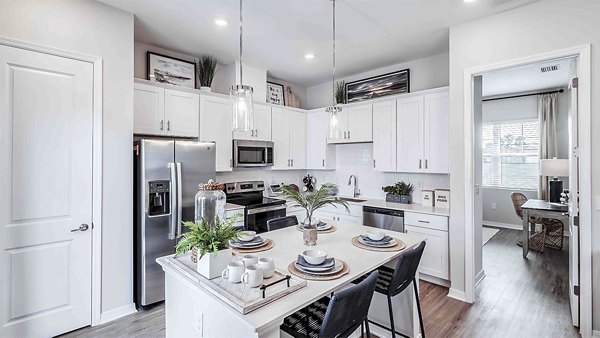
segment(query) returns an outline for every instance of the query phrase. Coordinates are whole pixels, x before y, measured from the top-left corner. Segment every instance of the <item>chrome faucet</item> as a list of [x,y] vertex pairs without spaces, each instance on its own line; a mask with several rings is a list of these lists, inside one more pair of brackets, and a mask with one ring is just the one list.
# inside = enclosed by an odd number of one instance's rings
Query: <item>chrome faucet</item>
[[356,176],[352,174],[349,178],[348,185],[351,185],[352,183],[352,178],[354,178],[354,182],[353,197],[356,197],[360,195],[360,189],[359,191],[358,186],[357,178]]

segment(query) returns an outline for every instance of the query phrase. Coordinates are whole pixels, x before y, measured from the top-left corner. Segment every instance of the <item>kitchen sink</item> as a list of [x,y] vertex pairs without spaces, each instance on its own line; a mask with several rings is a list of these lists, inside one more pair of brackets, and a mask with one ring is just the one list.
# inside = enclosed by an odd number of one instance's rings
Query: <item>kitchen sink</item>
[[367,201],[366,199],[362,199],[346,197],[338,197],[342,200],[349,202],[363,202]]

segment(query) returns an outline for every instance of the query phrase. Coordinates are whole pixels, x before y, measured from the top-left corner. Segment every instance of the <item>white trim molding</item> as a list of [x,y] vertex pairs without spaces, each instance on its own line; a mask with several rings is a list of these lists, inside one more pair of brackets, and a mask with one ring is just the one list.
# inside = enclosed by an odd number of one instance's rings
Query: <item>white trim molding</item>
[[463,302],[466,302],[466,295],[464,291],[461,291],[456,289],[450,288],[447,296],[451,298],[459,300]]
[[583,337],[592,337],[592,233],[591,146],[591,45],[588,44],[565,49],[548,52],[488,65],[466,69],[464,73],[464,109],[463,113],[465,129],[464,135],[465,167],[465,183],[464,187],[465,207],[465,298],[467,302],[472,303],[474,299],[476,280],[474,265],[475,250],[480,248],[474,248],[474,197],[475,193],[474,170],[474,140],[473,77],[483,73],[500,70],[512,67],[555,59],[574,57],[578,58],[577,75],[579,79],[578,102],[578,120],[580,175],[580,274],[580,332]]
[[518,230],[522,230],[522,225],[505,223],[496,222],[483,220],[483,226],[485,227],[486,225],[499,228],[511,229]]
[[476,275],[475,280],[475,286],[479,285],[483,280],[486,276],[484,269],[483,269]]
[[109,322],[123,317],[137,312],[136,305],[132,303],[125,306],[101,313],[100,319],[98,325],[104,324]]

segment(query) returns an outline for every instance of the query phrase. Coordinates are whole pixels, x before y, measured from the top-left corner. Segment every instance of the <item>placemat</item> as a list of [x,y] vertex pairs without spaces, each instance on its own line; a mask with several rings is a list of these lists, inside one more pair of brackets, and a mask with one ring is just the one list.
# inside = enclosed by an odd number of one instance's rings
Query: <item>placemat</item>
[[357,247],[363,249],[373,251],[385,252],[400,251],[407,247],[406,246],[404,242],[403,242],[397,238],[393,239],[396,240],[397,244],[395,246],[391,247],[383,248],[368,246],[363,244],[358,241],[358,238],[361,236],[357,236],[352,238],[352,244]]
[[242,254],[259,252],[266,251],[272,248],[274,245],[273,241],[271,239],[267,239],[264,241],[268,242],[262,246],[254,248],[243,249],[230,247],[234,253]]
[[[318,230],[318,234],[328,233],[332,233],[336,231],[337,229],[336,227],[332,225],[331,228],[330,228],[326,230]],[[297,230],[302,232],[303,231],[303,227],[301,225],[297,225],[296,228]]]
[[344,261],[338,260],[343,264],[343,268],[337,273],[330,275],[317,275],[298,270],[295,265],[295,261],[292,261],[288,266],[288,271],[293,275],[300,278],[307,280],[321,281],[334,280],[339,278],[348,273],[349,269],[347,265]]

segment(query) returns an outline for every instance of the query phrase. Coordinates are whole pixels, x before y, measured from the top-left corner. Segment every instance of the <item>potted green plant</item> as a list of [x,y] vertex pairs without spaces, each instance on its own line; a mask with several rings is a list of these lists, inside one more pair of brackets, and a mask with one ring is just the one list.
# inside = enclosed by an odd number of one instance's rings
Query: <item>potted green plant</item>
[[338,81],[336,84],[335,94],[336,102],[337,104],[341,104],[345,103],[346,92],[345,85],[345,81]]
[[196,62],[196,69],[201,91],[205,91],[210,92],[211,88],[212,82],[216,73],[217,60],[211,56],[205,55],[199,58]]
[[338,197],[330,195],[330,191],[336,187],[332,184],[322,184],[319,188],[312,191],[302,192],[288,185],[282,186],[281,190],[293,203],[292,207],[300,207],[306,211],[306,218],[302,221],[304,229],[303,233],[304,245],[315,245],[317,238],[317,225],[313,220],[313,215],[315,211],[327,205],[331,205],[336,207],[339,205],[343,206],[349,212],[348,203]]
[[213,226],[203,218],[198,222],[184,222],[183,224],[191,230],[184,233],[176,246],[176,256],[177,256],[192,250],[191,260],[197,262],[197,271],[203,276],[210,279],[220,276],[231,260],[232,252],[229,246],[230,240],[238,238],[239,232],[233,225],[236,221],[237,215],[227,220],[223,221],[217,216]]
[[396,183],[392,185],[382,187],[382,189],[386,194],[386,201],[407,204],[412,204],[412,194],[414,187],[412,184],[401,181]]

